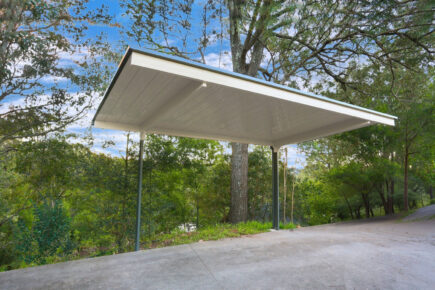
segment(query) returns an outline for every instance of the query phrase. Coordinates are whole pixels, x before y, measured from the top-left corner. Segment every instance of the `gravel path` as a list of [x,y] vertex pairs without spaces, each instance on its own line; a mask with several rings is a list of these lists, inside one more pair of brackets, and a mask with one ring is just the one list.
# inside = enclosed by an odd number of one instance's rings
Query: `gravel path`
[[406,217],[401,220],[406,221],[425,220],[426,220],[435,218],[435,204],[429,206],[418,209],[417,211]]

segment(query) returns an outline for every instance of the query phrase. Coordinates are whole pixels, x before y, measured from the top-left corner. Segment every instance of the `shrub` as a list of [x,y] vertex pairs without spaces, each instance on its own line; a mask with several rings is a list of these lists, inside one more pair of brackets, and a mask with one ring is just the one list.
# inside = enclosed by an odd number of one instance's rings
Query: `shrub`
[[280,229],[295,229],[296,227],[297,226],[292,223],[285,223],[287,224],[280,223]]
[[70,219],[67,215],[60,201],[56,201],[50,204],[46,202],[38,206],[34,205],[34,220],[29,228],[21,218],[18,223],[18,229],[16,232],[16,241],[17,239],[16,249],[20,254],[23,261],[27,263],[45,264],[47,257],[65,255],[71,253],[73,249],[73,245],[70,228]]

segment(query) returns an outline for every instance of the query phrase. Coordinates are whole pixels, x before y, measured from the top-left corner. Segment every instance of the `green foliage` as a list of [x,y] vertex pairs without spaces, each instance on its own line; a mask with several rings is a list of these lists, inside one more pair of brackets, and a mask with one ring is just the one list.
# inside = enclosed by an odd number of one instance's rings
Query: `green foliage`
[[[0,229],[2,270],[80,258],[118,253],[132,250],[134,246],[137,175],[137,146],[127,134],[126,156],[116,157],[94,153],[83,145],[71,144],[59,136],[42,140],[21,142],[20,149],[4,155],[0,161],[6,170],[1,176],[2,211]],[[249,156],[250,167],[249,198],[251,222],[234,225],[225,224],[229,211],[230,163],[222,145],[216,142],[154,135],[149,135],[146,140],[143,177],[144,187],[142,206],[142,246],[149,248],[252,234],[271,229],[270,215],[271,194],[270,190],[271,170],[270,149],[263,147],[254,147]],[[350,159],[345,154],[326,156],[320,154],[323,143],[318,142],[317,153],[310,157],[322,156],[322,161],[330,162],[330,168],[313,161],[295,177],[295,193],[294,216],[295,224],[314,225],[364,216],[365,209],[364,197],[369,201],[369,210],[383,208],[376,186],[391,178],[397,179],[400,169],[396,163],[381,157],[372,158],[368,152],[366,156],[370,163],[363,164],[361,157]],[[198,230],[188,233],[180,230],[178,226],[198,223]],[[397,190],[402,184],[396,182],[394,200],[398,201],[402,193]],[[292,229],[296,225],[282,223],[281,229]],[[288,175],[288,185],[292,184],[295,172]],[[421,204],[416,188],[417,207]],[[346,144],[351,137],[337,142]]]
[[27,263],[45,264],[47,257],[58,255],[67,255],[71,253],[74,247],[70,224],[70,219],[64,209],[60,201],[55,201],[50,203],[46,202],[38,206],[34,206],[33,211],[34,220],[30,222],[30,226],[27,226],[25,220],[21,219],[17,222],[16,238],[16,250],[24,261]]
[[338,197],[334,191],[328,191],[323,182],[309,178],[302,178],[297,187],[297,192],[301,194],[296,196],[297,203],[296,208],[296,218],[305,223],[311,225],[315,225],[333,222],[336,221]]
[[434,167],[434,144],[433,115],[434,111],[433,68],[416,67],[416,72],[410,72],[399,67],[390,70],[374,65],[364,65],[349,76],[358,86],[351,90],[344,90],[339,87],[335,89],[334,96],[346,101],[399,116],[395,127],[373,126],[323,139],[305,143],[300,147],[309,155],[308,166],[304,169],[309,176],[327,176],[325,180],[329,189],[339,193],[345,205],[340,213],[340,217],[360,218],[362,209],[365,217],[374,216],[373,208],[381,207],[386,214],[391,214],[406,207],[407,203],[411,209],[426,203],[428,189],[432,186]]
[[[179,230],[174,230],[169,233],[165,233],[154,235],[146,239],[143,243],[143,247],[148,248],[165,247],[165,246],[185,244],[195,242],[211,240],[216,240],[233,237],[239,237],[244,235],[255,234],[268,231],[272,228],[272,223],[263,223],[255,221],[250,221],[250,222],[235,224],[218,224],[202,228],[197,231],[190,232],[186,232]],[[294,228],[289,224],[282,228],[289,229]]]
[[295,227],[297,226],[292,223],[285,223],[287,224],[280,223],[280,229],[285,230],[291,230],[297,228]]
[[271,219],[271,201],[272,175],[271,152],[269,148],[262,146],[255,146],[252,152],[250,152],[248,162],[249,162],[248,177],[248,193],[249,215],[251,219],[260,220],[264,222]]
[[399,2],[394,0],[372,1],[348,1],[340,4],[335,0],[313,1],[217,1],[179,1],[156,0],[149,1],[121,0],[121,5],[130,21],[126,25],[124,30],[127,36],[140,46],[147,47],[199,61],[207,62],[206,55],[219,47],[219,61],[227,51],[231,51],[232,67],[235,71],[294,86],[303,81],[308,88],[311,78],[321,75],[323,82],[315,82],[322,87],[332,83],[352,88],[357,84],[349,76],[356,70],[359,61],[382,66],[389,69],[395,66],[410,67],[408,63],[430,64],[432,60],[433,32],[433,19],[432,2],[428,0],[416,0]]
[[62,131],[69,124],[83,117],[92,104],[94,94],[102,91],[109,75],[110,65],[101,61],[101,56],[113,54],[106,44],[102,43],[102,36],[87,37],[86,32],[91,24],[108,25],[112,19],[107,13],[105,5],[93,10],[87,8],[87,1],[67,0],[50,1],[42,0],[6,0],[0,2],[0,72],[0,102],[8,102],[0,105],[0,144],[26,137],[43,136],[50,132]]

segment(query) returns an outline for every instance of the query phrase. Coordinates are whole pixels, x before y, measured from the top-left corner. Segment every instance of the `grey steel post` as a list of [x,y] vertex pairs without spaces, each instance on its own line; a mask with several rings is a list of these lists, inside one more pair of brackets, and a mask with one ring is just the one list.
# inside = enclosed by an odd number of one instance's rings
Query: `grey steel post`
[[279,230],[279,188],[278,167],[278,150],[277,148],[271,147],[272,151],[272,182],[273,204],[272,208],[273,218],[273,227],[275,230]]
[[139,251],[140,249],[140,239],[141,217],[141,205],[142,185],[143,165],[143,161],[144,139],[142,133],[140,137],[139,152],[139,169],[138,186],[137,203],[137,207],[136,228],[136,236],[135,251]]

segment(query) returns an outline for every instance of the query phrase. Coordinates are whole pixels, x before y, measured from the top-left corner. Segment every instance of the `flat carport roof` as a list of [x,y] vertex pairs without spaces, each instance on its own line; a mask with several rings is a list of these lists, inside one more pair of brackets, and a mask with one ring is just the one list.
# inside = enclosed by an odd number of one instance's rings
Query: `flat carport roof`
[[153,133],[264,145],[272,146],[273,194],[273,227],[279,230],[279,192],[277,151],[282,145],[306,141],[367,126],[373,124],[381,124],[394,126],[396,117],[367,109],[240,74],[226,71],[183,59],[154,52],[128,48],[112,81],[105,94],[92,122],[96,127],[140,132],[139,172],[136,233],[136,250],[139,250],[142,182],[143,137],[147,133]]
[[394,125],[396,117],[331,99],[283,86],[240,74],[222,70],[180,58],[149,51],[143,51],[129,48],[126,53],[103,99],[93,120],[95,127],[121,130],[230,141],[271,146],[278,148],[283,145],[297,143],[359,128],[374,124]]

